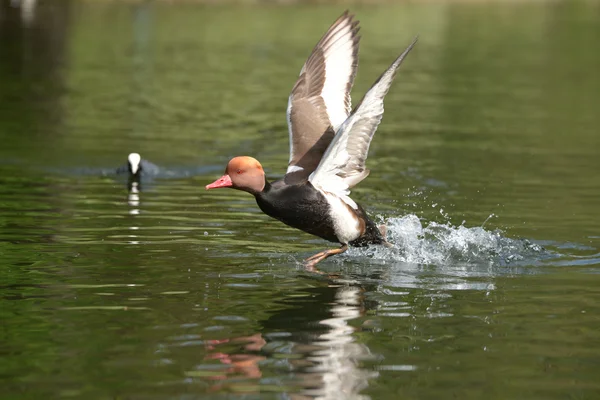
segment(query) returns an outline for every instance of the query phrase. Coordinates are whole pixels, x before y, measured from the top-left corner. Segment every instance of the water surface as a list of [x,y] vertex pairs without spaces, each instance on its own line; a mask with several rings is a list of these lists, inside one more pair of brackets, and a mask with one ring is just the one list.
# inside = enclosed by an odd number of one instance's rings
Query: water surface
[[[0,318],[0,374],[6,399],[47,398],[417,399],[462,398],[593,399],[600,395],[600,295],[599,150],[600,56],[595,45],[600,34],[600,9],[592,2],[560,2],[513,4],[385,5],[353,7],[362,24],[361,59],[354,94],[355,104],[385,67],[419,33],[419,43],[406,60],[388,96],[385,117],[370,149],[370,176],[352,194],[376,219],[386,222],[395,248],[356,249],[321,264],[324,275],[305,272],[300,260],[331,245],[285,226],[261,214],[250,195],[232,191],[205,191],[203,186],[218,177],[230,156],[246,154],[260,159],[271,180],[282,176],[287,160],[286,99],[302,64],[323,31],[344,10],[338,6],[214,6],[166,4],[64,3],[40,5],[32,16],[3,4],[0,32],[9,39],[0,44]],[[125,179],[112,173],[133,150],[160,166],[162,172],[129,193]]]

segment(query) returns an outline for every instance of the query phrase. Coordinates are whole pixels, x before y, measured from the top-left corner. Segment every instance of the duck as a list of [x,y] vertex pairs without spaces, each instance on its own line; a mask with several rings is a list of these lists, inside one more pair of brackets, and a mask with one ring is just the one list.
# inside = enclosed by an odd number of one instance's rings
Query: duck
[[350,94],[358,67],[359,21],[347,11],[337,18],[316,45],[303,66],[289,97],[286,112],[289,137],[290,155],[287,170],[282,179],[270,183],[259,160],[249,156],[236,156],[228,162],[223,176],[205,186],[206,190],[230,188],[246,192],[254,196],[258,206],[265,214],[290,226],[340,245],[336,248],[324,250],[305,259],[306,268],[314,271],[316,264],[331,256],[343,253],[351,247],[387,244],[385,226],[378,226],[367,214],[363,208],[350,197],[351,189],[369,175],[366,163],[369,147],[384,112],[384,100],[402,62],[417,42],[418,37],[398,56],[369,89],[356,107],[352,110]]

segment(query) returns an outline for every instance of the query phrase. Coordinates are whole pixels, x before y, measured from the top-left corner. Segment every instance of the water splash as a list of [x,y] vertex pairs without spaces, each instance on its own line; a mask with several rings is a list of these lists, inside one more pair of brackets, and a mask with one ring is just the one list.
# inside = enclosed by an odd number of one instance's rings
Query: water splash
[[353,249],[358,254],[377,259],[419,264],[439,264],[457,263],[469,265],[493,264],[498,265],[512,264],[523,261],[530,262],[551,254],[538,244],[522,239],[513,239],[505,237],[500,230],[487,230],[482,227],[455,226],[450,223],[443,223],[431,222],[424,224],[414,213],[401,217],[395,217],[387,220],[387,238],[392,247],[378,246],[373,246],[367,249]]

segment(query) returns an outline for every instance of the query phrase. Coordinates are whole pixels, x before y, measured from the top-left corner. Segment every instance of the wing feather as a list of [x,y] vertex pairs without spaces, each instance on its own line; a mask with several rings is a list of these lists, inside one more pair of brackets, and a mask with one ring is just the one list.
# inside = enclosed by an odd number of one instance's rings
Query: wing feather
[[350,189],[367,177],[370,171],[365,166],[370,144],[378,126],[382,119],[384,111],[384,99],[403,60],[417,42],[416,37],[411,44],[405,50],[380,77],[366,94],[351,116],[342,124],[315,171],[309,176],[309,180],[314,186],[331,193],[334,193],[346,200],[350,205],[355,206],[354,202],[349,197]]
[[332,140],[335,132],[348,116],[351,110],[351,101],[350,94],[358,64],[359,27],[353,16],[346,12],[336,20],[317,44],[303,67],[296,83],[288,100],[287,117],[290,139],[290,157],[288,169],[285,179],[287,183],[295,183],[306,179],[314,171]]

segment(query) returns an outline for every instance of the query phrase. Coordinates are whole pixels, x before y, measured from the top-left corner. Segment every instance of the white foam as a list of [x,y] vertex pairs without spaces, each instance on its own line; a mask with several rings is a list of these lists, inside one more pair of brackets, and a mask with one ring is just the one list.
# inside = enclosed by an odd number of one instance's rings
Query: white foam
[[487,230],[482,227],[453,226],[450,222],[442,224],[434,222],[424,223],[415,215],[411,214],[405,216],[389,218],[386,223],[388,228],[387,239],[394,245],[390,248],[383,246],[372,246],[367,249],[354,247],[353,252],[376,259],[409,263],[422,264],[445,265],[449,263],[474,264],[505,264],[522,260],[529,255],[538,254],[543,251],[542,247],[525,240],[511,239],[503,236],[500,230]]

